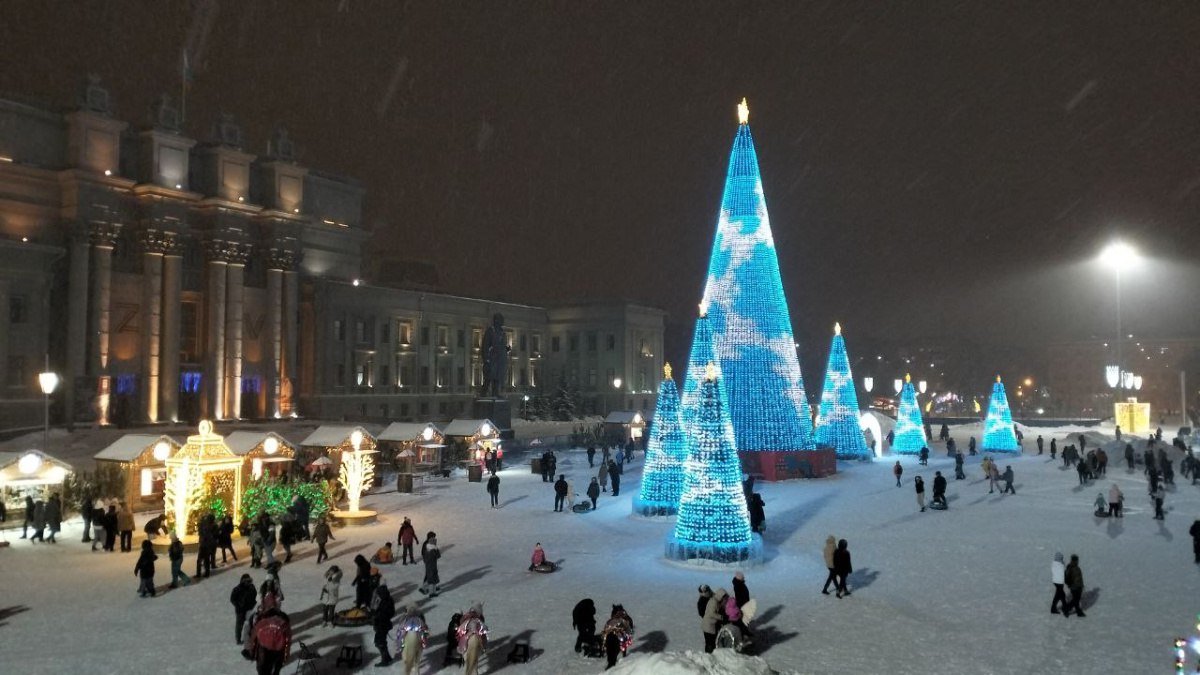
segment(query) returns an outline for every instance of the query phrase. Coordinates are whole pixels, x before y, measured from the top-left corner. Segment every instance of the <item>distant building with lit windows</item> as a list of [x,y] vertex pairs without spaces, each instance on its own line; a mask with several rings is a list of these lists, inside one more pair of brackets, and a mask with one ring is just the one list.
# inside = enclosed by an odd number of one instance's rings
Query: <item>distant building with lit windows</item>
[[[362,227],[362,184],[300,165],[285,130],[276,130],[262,156],[248,152],[241,128],[231,116],[221,115],[204,142],[184,136],[178,110],[164,97],[154,105],[143,128],[114,118],[108,90],[91,78],[71,111],[11,96],[0,96],[0,304],[9,309],[0,313],[0,429],[40,425],[43,399],[36,380],[46,361],[64,382],[53,396],[54,421],[110,424],[301,416],[439,420],[466,413],[481,374],[477,346],[493,312],[504,313],[513,343],[509,388],[516,415],[522,392],[535,392],[566,373],[590,407],[653,406],[653,375],[661,365],[664,312],[628,304],[543,308],[353,283],[363,276],[363,249],[370,236]],[[556,352],[549,348],[549,340],[592,340],[612,347],[611,351]],[[611,371],[628,384],[619,390],[600,385]]]

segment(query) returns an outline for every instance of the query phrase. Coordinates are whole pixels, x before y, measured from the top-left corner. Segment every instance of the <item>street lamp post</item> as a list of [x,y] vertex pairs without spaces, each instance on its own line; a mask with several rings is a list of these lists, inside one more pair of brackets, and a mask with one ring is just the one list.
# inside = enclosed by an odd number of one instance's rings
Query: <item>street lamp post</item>
[[618,405],[615,407],[620,408],[620,402],[619,398],[620,396],[620,391],[623,380],[619,377],[615,377],[612,382],[612,385],[618,397]]
[[55,390],[59,382],[59,376],[55,373],[50,371],[48,354],[46,355],[45,362],[45,371],[39,374],[38,378],[40,387],[44,395],[44,428],[43,451],[48,450],[49,446],[48,441],[50,400],[50,396]]
[[530,399],[529,394],[523,394],[523,408],[522,415],[525,420],[529,420],[528,413],[528,403]]
[[1115,241],[1106,246],[1100,257],[1102,263],[1111,266],[1114,272],[1115,286],[1116,332],[1116,363],[1118,375],[1117,389],[1126,388],[1123,377],[1122,342],[1123,338],[1121,316],[1121,290],[1122,268],[1129,266],[1138,260],[1137,251],[1127,243],[1120,241]]

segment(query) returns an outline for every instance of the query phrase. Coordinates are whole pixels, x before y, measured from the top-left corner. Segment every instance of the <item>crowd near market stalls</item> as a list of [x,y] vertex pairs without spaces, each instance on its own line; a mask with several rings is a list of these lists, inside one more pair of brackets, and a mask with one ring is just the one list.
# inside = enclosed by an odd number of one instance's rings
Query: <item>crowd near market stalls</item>
[[34,495],[43,499],[53,492],[59,490],[73,470],[72,466],[40,450],[33,449],[22,452],[10,452],[0,453],[0,492],[6,506],[10,511],[19,504],[18,499],[27,494]]
[[135,509],[162,505],[167,477],[167,460],[175,456],[182,447],[178,440],[166,435],[128,434],[116,440],[93,457],[98,467],[115,466],[123,476],[124,494],[106,496],[116,497]]

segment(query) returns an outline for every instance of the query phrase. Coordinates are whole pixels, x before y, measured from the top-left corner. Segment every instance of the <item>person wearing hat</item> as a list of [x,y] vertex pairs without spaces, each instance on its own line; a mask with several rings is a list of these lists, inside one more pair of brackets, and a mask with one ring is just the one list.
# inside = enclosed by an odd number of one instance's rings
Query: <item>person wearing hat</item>
[[393,663],[388,644],[388,635],[393,624],[392,620],[395,614],[395,606],[390,592],[377,567],[371,567],[371,573],[375,588],[370,605],[374,631],[374,644],[380,652],[380,660],[374,667],[386,667]]
[[750,600],[750,594],[742,570],[737,570],[732,580],[733,596],[736,604],[739,610],[739,618],[732,622],[741,630],[743,635],[748,639],[752,637],[752,633],[747,627],[745,623],[745,618],[740,613]]
[[255,608],[257,601],[257,593],[253,579],[250,574],[243,574],[239,582],[231,592],[230,601],[235,609],[235,639],[237,644],[241,644],[244,626],[248,613]]
[[428,593],[432,598],[440,594],[440,580],[438,568],[438,562],[440,554],[435,532],[429,531],[422,547],[422,557],[425,567],[425,575],[419,590],[422,594]]
[[402,564],[406,565],[410,563],[415,564],[416,562],[413,549],[414,543],[417,538],[414,527],[411,522],[410,518],[406,516],[399,530],[397,538],[401,545],[402,551]]
[[171,582],[168,588],[177,588],[181,579],[184,586],[191,584],[191,578],[182,571],[182,566],[184,559],[184,547],[177,534],[172,531],[170,535],[171,542],[168,549],[168,556],[171,568]]

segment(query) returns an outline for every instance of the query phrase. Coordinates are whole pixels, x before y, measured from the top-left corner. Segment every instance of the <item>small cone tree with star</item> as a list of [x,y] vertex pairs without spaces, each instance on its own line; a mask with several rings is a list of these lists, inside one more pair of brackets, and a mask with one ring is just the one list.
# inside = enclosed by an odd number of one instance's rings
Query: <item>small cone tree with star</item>
[[815,441],[819,447],[834,447],[838,459],[871,459],[872,455],[866,444],[859,423],[859,406],[853,377],[840,325],[835,323],[835,334],[832,341],[826,375],[815,430]]
[[633,514],[650,517],[676,515],[683,484],[684,463],[687,453],[687,441],[682,422],[680,400],[678,389],[672,377],[672,370],[669,363],[664,366],[664,376],[660,388],[646,448],[645,466],[639,496],[633,500]]
[[685,465],[683,488],[675,528],[666,545],[666,557],[673,560],[733,564],[762,558],[761,541],[754,536],[750,528],[749,513],[741,481],[742,473],[737,453],[736,443],[718,367],[710,363],[706,369],[706,376],[701,385],[696,413],[688,432],[689,452]]
[[926,439],[921,411],[917,403],[915,389],[912,383],[910,375],[906,374],[905,381],[901,392],[892,447],[892,452],[900,454],[919,454],[921,448],[926,447]]
[[1016,437],[1010,408],[1001,378],[997,376],[987,411],[981,447],[986,452],[1020,453],[1020,447]]

